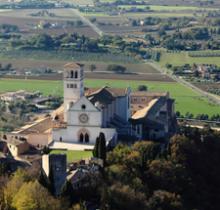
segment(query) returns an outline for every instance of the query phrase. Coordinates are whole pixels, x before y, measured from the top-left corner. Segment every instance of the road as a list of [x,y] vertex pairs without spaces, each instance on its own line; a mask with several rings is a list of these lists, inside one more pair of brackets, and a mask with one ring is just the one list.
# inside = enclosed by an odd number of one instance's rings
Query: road
[[183,79],[172,74],[172,72],[167,69],[164,69],[162,68],[157,64],[153,62],[149,63],[149,62],[147,63],[151,65],[163,74],[165,74],[171,78],[175,81],[185,86],[190,88],[199,94],[205,97],[210,101],[216,104],[220,105],[220,97],[209,93],[202,90],[190,83]]
[[72,10],[76,16],[78,16],[84,24],[89,25],[99,36],[103,36],[104,34],[105,33],[101,30],[93,23],[88,19],[81,14],[77,9],[72,9]]

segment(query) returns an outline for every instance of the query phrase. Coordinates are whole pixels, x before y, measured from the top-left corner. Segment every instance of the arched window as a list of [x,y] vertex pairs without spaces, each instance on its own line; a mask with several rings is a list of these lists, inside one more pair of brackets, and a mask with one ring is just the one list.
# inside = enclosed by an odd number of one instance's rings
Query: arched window
[[62,141],[62,137],[61,136],[59,140],[60,140],[61,143]]
[[89,136],[86,132],[85,137],[85,143],[89,143]]
[[74,71],[71,71],[71,76],[69,77],[74,78]]
[[78,71],[75,71],[75,78],[78,78]]
[[81,133],[79,137],[79,142],[82,143],[83,143],[84,139],[84,135]]

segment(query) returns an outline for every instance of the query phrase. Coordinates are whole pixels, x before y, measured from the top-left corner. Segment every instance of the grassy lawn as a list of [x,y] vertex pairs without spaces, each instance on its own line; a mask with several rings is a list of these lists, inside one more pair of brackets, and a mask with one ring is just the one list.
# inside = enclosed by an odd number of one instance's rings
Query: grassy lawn
[[[196,115],[202,113],[210,115],[220,113],[220,106],[214,105],[210,103],[207,99],[203,97],[191,90],[191,89],[174,82],[171,83],[167,82],[156,82],[142,81],[108,80],[98,80],[90,79],[85,81],[85,85],[88,87],[101,87],[107,85],[112,87],[123,88],[130,86],[134,90],[140,85],[146,85],[150,91],[169,91],[172,98],[174,98],[176,103],[176,110],[181,112],[183,114],[187,112],[190,112]],[[0,92],[13,91],[21,89],[31,91],[35,91],[39,90],[46,95],[50,94],[55,95],[63,95],[63,90],[62,81],[53,81],[31,80],[22,80],[0,79]]]
[[66,154],[67,156],[67,162],[69,163],[83,159],[89,158],[92,157],[92,151],[75,151],[67,150],[69,151],[65,150],[53,150],[52,149],[51,154]]
[[[175,53],[162,52],[162,54],[160,62],[161,65],[164,66],[167,64],[165,63],[170,63],[174,65],[183,65],[187,63],[190,64],[196,63],[199,64],[215,64],[219,66],[220,66],[220,57],[190,57],[188,54],[188,52],[173,52]],[[199,52],[198,50],[197,53]],[[203,50],[202,52],[204,52]]]

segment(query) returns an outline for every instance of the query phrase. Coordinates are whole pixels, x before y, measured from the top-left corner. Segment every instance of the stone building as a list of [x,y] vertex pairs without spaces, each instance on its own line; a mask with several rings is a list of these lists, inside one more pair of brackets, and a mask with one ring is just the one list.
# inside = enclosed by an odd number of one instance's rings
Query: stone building
[[63,78],[64,100],[63,105],[48,116],[41,118],[36,121],[17,130],[11,133],[14,135],[25,137],[30,145],[38,147],[49,146],[54,149],[85,150],[89,150],[93,149],[96,139],[102,131],[105,135],[107,144],[116,145],[118,140],[131,138],[134,140],[154,140],[167,139],[175,133],[176,129],[176,121],[174,105],[174,100],[170,98],[169,93],[165,92],[133,91],[129,88],[114,88],[107,86],[99,88],[84,88],[84,74],[83,65],[76,63],[69,63],[64,66]]
[[67,171],[66,173],[67,167],[67,162],[66,155],[64,154],[50,154],[48,155],[43,155],[42,160],[42,167],[43,171],[51,185],[54,191],[54,193],[56,196],[60,195],[61,192],[64,185],[66,181]]
[[84,88],[84,74],[82,65],[74,63],[70,63],[64,66],[64,112],[63,123],[52,130],[52,138],[53,142],[51,145],[52,148],[63,148],[70,149],[72,144],[80,144],[85,145],[83,149],[89,149],[88,145],[94,145],[97,137],[98,137],[100,132],[104,133],[106,138],[107,143],[111,143],[116,144],[118,138],[132,136],[137,139],[155,140],[165,138],[169,138],[175,131],[175,122],[174,100],[170,98],[168,93],[159,93],[144,91],[132,92],[129,87],[124,89],[112,88],[107,86],[100,88]]

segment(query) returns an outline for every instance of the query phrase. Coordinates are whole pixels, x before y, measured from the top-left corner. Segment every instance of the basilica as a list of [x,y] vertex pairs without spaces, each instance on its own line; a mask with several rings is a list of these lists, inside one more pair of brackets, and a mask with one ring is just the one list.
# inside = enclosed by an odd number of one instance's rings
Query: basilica
[[129,87],[122,89],[105,86],[101,88],[93,89],[84,87],[84,75],[83,66],[77,63],[69,63],[64,66],[63,81],[64,79],[64,93],[63,116],[56,116],[53,118],[62,124],[52,129],[52,136],[53,146],[58,145],[58,147],[62,147],[62,145],[75,144],[94,145],[97,138],[101,132],[105,134],[107,143],[116,144],[118,140],[122,139],[123,137],[141,139],[155,139],[166,138],[175,131],[172,125],[175,121],[174,104],[174,100],[170,99],[168,93],[153,93],[145,91],[140,91],[132,92]]
[[[82,64],[70,63],[64,66],[63,81],[64,79],[64,103],[63,122],[66,126],[58,126],[52,130],[52,138],[55,143],[59,142],[72,143],[90,144],[94,145],[97,138],[101,132],[105,134],[106,140],[108,142],[116,142],[118,137],[117,126],[113,124],[117,120],[123,124],[128,124],[130,116],[130,89],[115,89],[108,87],[103,87],[99,89],[88,89],[84,87],[84,73]],[[58,116],[58,121],[61,119]],[[129,132],[129,127],[126,131]]]
[[64,92],[63,105],[48,115],[41,117],[35,121],[16,130],[7,135],[9,139],[16,139],[16,147],[18,147],[17,139],[25,139],[29,145],[40,148],[47,146],[54,149],[85,150],[90,150],[93,148],[97,138],[101,132],[104,133],[107,144],[113,146],[122,141],[155,140],[155,141],[168,140],[176,131],[176,121],[174,105],[174,100],[170,97],[168,92],[135,91],[128,87],[123,89],[106,86],[99,88],[88,88],[84,86],[84,72],[83,65],[76,63],[69,63],[64,66],[63,75],[63,88]]

